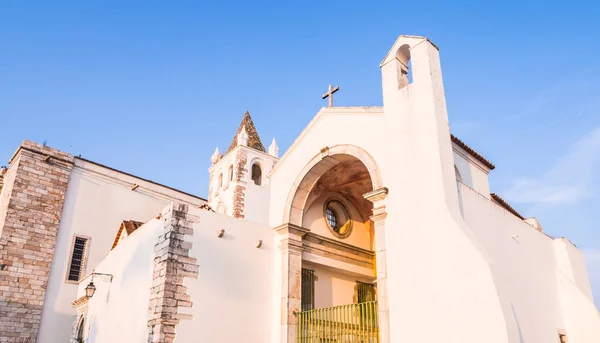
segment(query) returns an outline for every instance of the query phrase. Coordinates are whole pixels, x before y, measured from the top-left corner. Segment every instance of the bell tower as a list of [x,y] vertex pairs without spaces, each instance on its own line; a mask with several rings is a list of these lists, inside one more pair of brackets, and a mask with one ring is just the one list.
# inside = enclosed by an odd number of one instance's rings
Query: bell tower
[[[425,37],[400,36],[381,64],[386,146],[388,150],[383,176],[389,191],[386,201],[385,233],[387,286],[389,290],[388,299],[389,322],[381,323],[385,330],[389,324],[389,339],[381,341],[460,342],[480,342],[499,343],[508,341],[502,308],[486,253],[460,214],[454,168],[454,161],[438,47]],[[455,267],[469,265],[468,270]],[[474,331],[473,322],[479,323]],[[461,333],[448,336],[448,332]]]
[[267,224],[269,207],[269,180],[267,176],[278,159],[278,148],[274,138],[267,152],[258,134],[248,110],[244,115],[227,151],[222,155],[217,147],[211,158],[212,165],[209,169],[210,176],[208,200],[210,205],[216,212],[259,223]]

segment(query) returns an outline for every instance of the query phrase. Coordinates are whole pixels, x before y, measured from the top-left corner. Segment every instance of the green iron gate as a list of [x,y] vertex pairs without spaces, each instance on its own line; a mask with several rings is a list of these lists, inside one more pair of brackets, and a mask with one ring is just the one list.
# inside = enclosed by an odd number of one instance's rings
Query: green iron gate
[[341,343],[379,343],[379,336],[377,312],[377,301],[371,301],[355,304],[351,304],[305,311],[297,313],[298,318],[297,343],[328,343],[332,342]]

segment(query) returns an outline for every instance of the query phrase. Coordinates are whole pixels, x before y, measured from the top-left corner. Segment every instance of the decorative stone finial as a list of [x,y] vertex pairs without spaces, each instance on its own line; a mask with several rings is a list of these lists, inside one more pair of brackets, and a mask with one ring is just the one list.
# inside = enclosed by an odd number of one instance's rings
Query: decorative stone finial
[[244,126],[238,135],[237,140],[237,145],[241,145],[246,146],[248,145],[248,141],[249,137],[247,132],[245,126]]
[[275,139],[274,137],[271,144],[269,147],[269,154],[274,157],[278,158],[279,149]]
[[221,156],[220,157],[220,153],[218,147],[215,150],[215,151],[211,157],[211,161],[213,165],[214,164],[218,162]]

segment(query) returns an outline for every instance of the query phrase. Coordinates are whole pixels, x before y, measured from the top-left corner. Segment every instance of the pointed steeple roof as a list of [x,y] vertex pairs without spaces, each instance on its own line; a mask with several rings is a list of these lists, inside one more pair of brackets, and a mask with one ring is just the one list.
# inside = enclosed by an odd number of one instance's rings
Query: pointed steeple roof
[[248,111],[244,115],[240,125],[234,136],[231,144],[227,152],[233,150],[237,145],[237,139],[239,134],[244,127],[247,133],[248,137],[248,146],[263,152],[266,152],[266,150],[260,139],[252,120]]

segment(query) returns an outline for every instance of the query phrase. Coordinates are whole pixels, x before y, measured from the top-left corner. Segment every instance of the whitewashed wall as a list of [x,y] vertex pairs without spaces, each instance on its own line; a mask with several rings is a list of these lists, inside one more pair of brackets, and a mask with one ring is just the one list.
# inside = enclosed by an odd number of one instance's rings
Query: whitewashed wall
[[[194,211],[190,209],[190,214],[200,216],[199,222],[194,224],[194,231],[190,256],[198,259],[199,271],[198,279],[185,279],[184,283],[193,303],[191,311],[194,320],[184,320],[176,327],[177,343],[212,342],[276,342],[279,326],[273,313],[279,312],[280,300],[280,287],[278,283],[281,277],[281,253],[275,240],[275,234],[270,227],[201,210]],[[226,231],[222,238],[217,237],[217,232],[222,229]],[[258,240],[263,240],[261,249],[255,246]]]
[[584,259],[583,253],[576,248],[570,241],[563,239],[554,239],[554,244],[556,261],[558,266],[557,277],[560,296],[560,300],[564,321],[564,330],[567,334],[569,342],[573,343],[586,342],[593,342],[600,341],[600,315],[594,304],[592,292]]
[[583,253],[573,244],[565,238],[557,241],[557,246],[562,244],[567,252],[568,261],[570,263],[572,275],[572,280],[574,283],[586,297],[593,301],[593,295],[589,277],[586,266],[585,258]]
[[[74,234],[90,237],[91,241],[86,269],[81,275],[91,272],[110,250],[120,224],[124,220],[135,220],[144,222],[156,215],[166,206],[174,200],[198,206],[205,202],[200,199],[85,161],[76,158],[74,167],[70,177],[53,258],[38,337],[41,343],[62,343],[68,341],[74,312],[71,302],[75,299],[77,284],[66,282],[67,267],[72,247],[71,247]],[[132,192],[131,187],[133,183],[140,184],[139,188]]]
[[[270,189],[270,182],[268,175],[271,171],[277,159],[267,154],[250,148],[246,148],[248,158],[246,168],[248,171],[245,177],[247,183],[246,186],[244,202],[244,220],[267,225],[269,221]],[[262,172],[262,180],[261,185],[255,185],[252,179],[252,167],[253,163],[259,164]]]
[[[224,156],[215,164],[209,168],[209,174],[212,176],[210,180],[209,191],[213,194],[210,194],[210,206],[216,211],[218,211],[230,216],[233,216],[233,194],[235,187],[235,181],[230,180],[229,168],[233,166],[233,177],[235,180],[235,162],[236,154],[231,152]],[[222,174],[222,183],[219,187],[219,178]]]
[[454,163],[459,172],[462,179],[462,183],[474,189],[481,194],[489,198],[490,198],[489,175],[486,167],[459,147],[453,144],[453,149]]
[[600,342],[600,317],[598,310],[586,295],[579,289],[575,283],[563,274],[558,275],[560,294],[560,301],[562,308],[564,319],[564,324],[569,343],[577,343]]
[[[97,289],[93,297],[89,300],[85,328],[88,343],[146,342],[148,338],[148,310],[150,289],[152,285],[152,277],[154,265],[154,246],[163,230],[164,224],[161,220],[153,219],[142,226],[115,248],[96,268],[97,273],[107,273],[113,275],[112,282],[107,282],[106,278],[96,276],[93,281]],[[78,285],[77,297],[85,295],[85,288],[91,279],[90,275]]]
[[[570,343],[599,342],[600,318],[594,314],[585,265],[580,253],[571,245],[560,240],[555,240],[529,225],[471,188],[460,185],[465,220],[487,253],[506,322],[510,343],[531,342],[558,342],[558,331],[565,329]],[[595,335],[591,332],[593,327],[597,327]],[[582,285],[580,290],[577,284]]]

